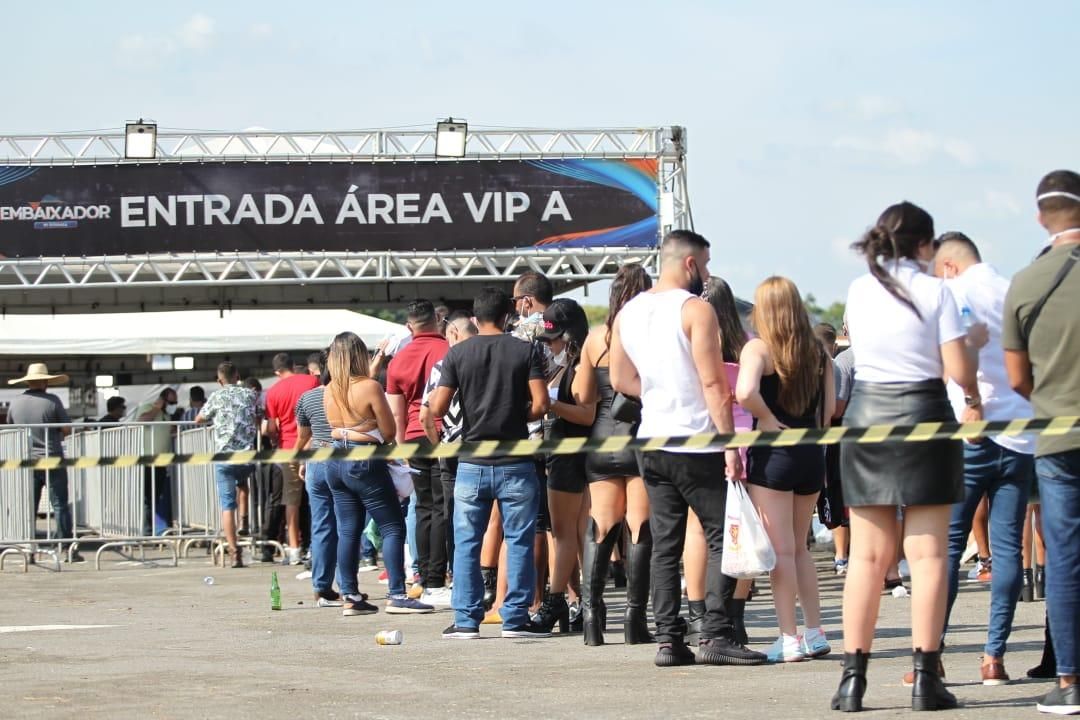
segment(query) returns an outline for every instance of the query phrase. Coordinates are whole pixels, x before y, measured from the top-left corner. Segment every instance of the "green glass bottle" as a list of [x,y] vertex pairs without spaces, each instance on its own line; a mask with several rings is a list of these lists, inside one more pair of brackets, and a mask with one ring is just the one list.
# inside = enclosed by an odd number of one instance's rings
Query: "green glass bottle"
[[278,611],[282,610],[281,597],[281,591],[278,579],[277,573],[276,571],[272,573],[272,580],[270,592],[271,604],[271,610]]

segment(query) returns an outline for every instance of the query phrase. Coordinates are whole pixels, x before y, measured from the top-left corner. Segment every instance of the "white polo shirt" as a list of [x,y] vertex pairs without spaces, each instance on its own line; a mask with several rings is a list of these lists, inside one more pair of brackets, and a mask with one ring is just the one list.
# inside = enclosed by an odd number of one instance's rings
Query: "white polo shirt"
[[[983,419],[994,421],[1033,418],[1033,411],[1029,402],[1011,389],[1005,367],[1001,336],[1004,302],[1011,281],[1000,275],[990,264],[980,263],[970,267],[957,278],[944,282],[960,308],[968,307],[975,322],[986,323],[989,333],[989,341],[979,352],[978,386],[983,405]],[[1000,446],[1018,453],[1034,454],[1035,440],[1028,436],[1013,437],[997,436],[991,439]],[[965,407],[963,390],[951,380],[948,384],[949,398],[959,419]]]
[[920,311],[921,318],[888,291],[877,279],[868,273],[856,279],[850,286],[847,304],[848,329],[852,347],[857,349],[855,356],[855,379],[860,382],[881,383],[908,383],[942,378],[945,374],[939,346],[966,335],[955,300],[942,281],[924,273],[916,262],[905,259],[900,261],[886,260],[882,264],[906,291]]

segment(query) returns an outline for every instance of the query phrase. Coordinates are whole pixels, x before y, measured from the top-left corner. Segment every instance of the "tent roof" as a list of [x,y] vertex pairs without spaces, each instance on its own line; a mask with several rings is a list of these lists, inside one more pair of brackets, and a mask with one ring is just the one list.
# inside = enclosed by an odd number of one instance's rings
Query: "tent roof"
[[75,315],[8,315],[0,321],[0,346],[3,354],[27,357],[41,355],[127,355],[160,354],[189,355],[281,350],[325,347],[333,336],[344,331],[354,331],[370,347],[387,337],[408,334],[405,326],[346,310],[314,310],[236,310],[220,313],[215,310]]

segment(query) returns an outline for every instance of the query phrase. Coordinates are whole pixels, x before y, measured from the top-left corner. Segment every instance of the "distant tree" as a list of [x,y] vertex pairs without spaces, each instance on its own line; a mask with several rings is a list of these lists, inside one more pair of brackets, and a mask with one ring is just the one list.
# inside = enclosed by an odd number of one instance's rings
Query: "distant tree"
[[583,307],[591,327],[603,324],[606,319],[608,310],[607,306],[589,305]]
[[837,329],[838,333],[842,332],[843,320],[846,306],[844,302],[836,301],[827,307],[822,307],[817,301],[813,294],[807,294],[804,300],[804,304],[808,312],[815,323],[820,322],[828,323]]

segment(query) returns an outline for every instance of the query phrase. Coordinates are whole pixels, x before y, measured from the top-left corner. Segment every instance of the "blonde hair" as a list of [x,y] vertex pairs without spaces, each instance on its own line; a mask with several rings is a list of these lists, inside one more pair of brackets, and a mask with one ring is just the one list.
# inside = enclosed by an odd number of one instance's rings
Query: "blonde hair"
[[353,378],[369,378],[370,368],[368,350],[359,336],[351,332],[344,332],[334,338],[327,351],[327,367],[330,377],[329,390],[333,399],[343,414],[352,419],[353,413],[349,397],[349,391]]
[[752,323],[759,336],[769,349],[775,369],[780,379],[779,404],[785,411],[797,416],[806,412],[820,391],[820,377],[822,370],[823,350],[812,329],[809,316],[797,287],[790,279],[774,276],[761,283],[755,291]]

